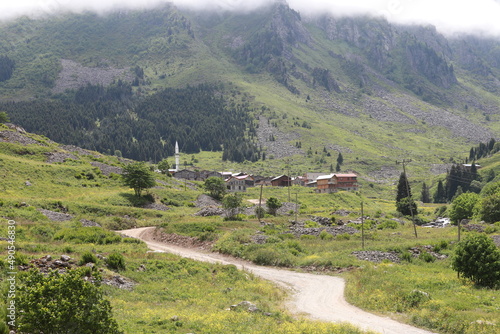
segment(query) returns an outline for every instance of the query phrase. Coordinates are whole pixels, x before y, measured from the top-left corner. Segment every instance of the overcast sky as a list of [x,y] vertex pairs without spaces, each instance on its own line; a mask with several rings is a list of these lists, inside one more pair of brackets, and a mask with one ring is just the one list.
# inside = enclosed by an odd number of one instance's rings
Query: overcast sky
[[[404,23],[432,24],[441,32],[446,34],[463,33],[474,33],[500,37],[500,0],[287,0],[290,6],[304,15],[328,12],[339,16],[362,15],[382,15],[391,22]],[[35,14],[52,13],[60,9],[76,11],[87,10],[107,11],[113,8],[126,6],[136,8],[150,7],[167,0],[0,0],[0,18],[12,18],[24,14]],[[260,5],[268,3],[273,0],[174,0],[175,4],[205,8],[225,8],[231,10],[251,10]]]

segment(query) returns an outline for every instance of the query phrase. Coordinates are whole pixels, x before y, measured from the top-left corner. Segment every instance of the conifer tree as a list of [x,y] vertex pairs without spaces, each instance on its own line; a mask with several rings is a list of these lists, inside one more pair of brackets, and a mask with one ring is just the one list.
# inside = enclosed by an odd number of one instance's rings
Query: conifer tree
[[446,203],[446,193],[444,185],[442,180],[441,179],[438,183],[437,189],[434,195],[434,203]]
[[421,199],[423,203],[431,203],[430,192],[428,187],[425,182],[422,184]]
[[338,165],[342,165],[343,163],[343,157],[341,152],[340,151],[337,159],[337,161]]

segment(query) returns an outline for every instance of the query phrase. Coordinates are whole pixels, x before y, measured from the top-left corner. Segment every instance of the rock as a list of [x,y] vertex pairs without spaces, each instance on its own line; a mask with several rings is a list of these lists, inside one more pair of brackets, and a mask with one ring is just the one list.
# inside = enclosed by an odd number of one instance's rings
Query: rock
[[230,308],[231,310],[235,310],[239,308],[247,310],[248,312],[252,312],[253,313],[259,311],[258,307],[254,304],[248,301],[243,301],[235,305],[231,305]]
[[371,251],[356,251],[351,253],[352,254],[356,256],[359,260],[363,260],[377,263],[381,262],[385,260],[388,260],[395,263],[399,263],[400,259],[398,253],[394,252]]
[[31,182],[29,181],[25,181],[25,185],[28,186],[32,186]]
[[71,259],[72,258],[67,255],[61,255],[61,260],[67,262],[71,260]]
[[43,214],[48,218],[53,221],[57,221],[59,222],[71,220],[73,217],[72,215],[64,213],[56,212],[48,210],[42,209],[36,209],[39,211]]
[[213,216],[217,216],[222,215],[226,212],[221,208],[217,207],[210,206],[212,207],[204,207],[196,213],[193,215],[198,216],[204,217]]
[[93,221],[88,220],[84,219],[81,219],[80,222],[82,223],[82,227],[101,227],[101,225]]
[[137,270],[137,271],[142,272],[146,271],[146,269],[145,265],[141,264]]

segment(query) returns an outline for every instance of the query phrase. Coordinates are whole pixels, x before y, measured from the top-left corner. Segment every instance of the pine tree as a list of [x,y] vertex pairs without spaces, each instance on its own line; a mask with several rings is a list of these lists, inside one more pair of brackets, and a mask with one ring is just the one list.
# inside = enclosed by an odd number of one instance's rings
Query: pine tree
[[430,192],[428,187],[425,182],[422,184],[421,199],[423,203],[431,203]]
[[342,165],[343,163],[343,157],[340,151],[337,159],[337,161],[338,165]]
[[437,189],[434,195],[434,203],[446,203],[446,193],[445,188],[442,181],[440,180],[438,183]]
[[407,197],[411,197],[411,189],[410,187],[405,173],[403,171],[400,176],[397,188],[396,202],[398,202]]

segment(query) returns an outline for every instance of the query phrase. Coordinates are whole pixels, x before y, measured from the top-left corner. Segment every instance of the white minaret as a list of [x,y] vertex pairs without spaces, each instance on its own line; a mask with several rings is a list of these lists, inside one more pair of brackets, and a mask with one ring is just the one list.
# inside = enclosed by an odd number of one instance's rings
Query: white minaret
[[179,148],[178,143],[176,140],[175,149],[175,170],[176,172],[179,171]]

